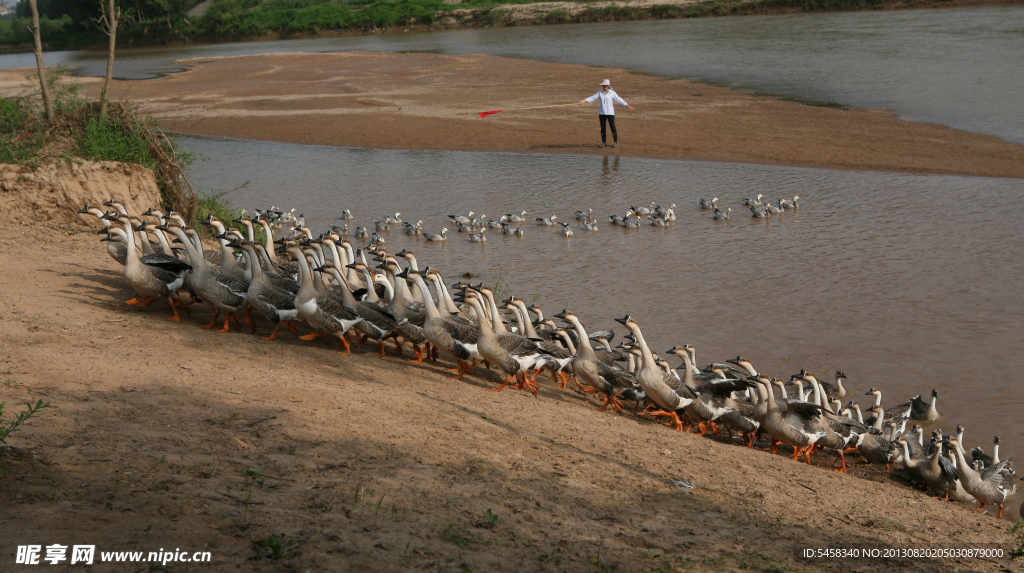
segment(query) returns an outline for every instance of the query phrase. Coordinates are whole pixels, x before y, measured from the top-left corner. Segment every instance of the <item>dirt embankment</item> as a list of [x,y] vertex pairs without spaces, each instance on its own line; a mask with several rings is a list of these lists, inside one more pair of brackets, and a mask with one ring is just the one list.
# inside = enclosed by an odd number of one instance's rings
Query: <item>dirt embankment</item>
[[[343,357],[328,342],[301,342],[287,333],[270,342],[246,331],[217,334],[197,327],[210,320],[198,306],[180,324],[166,321],[170,310],[160,302],[139,310],[122,304],[134,294],[95,236],[69,227],[0,220],[0,333],[0,398],[13,414],[18,404],[43,398],[53,406],[9,439],[16,452],[0,455],[0,569],[13,570],[15,546],[31,544],[96,544],[99,551],[210,551],[212,564],[173,563],[149,570],[186,571],[632,571],[730,570],[997,571],[1014,567],[1004,559],[902,558],[867,561],[798,559],[795,551],[806,548],[916,548],[998,546],[1008,550],[1007,522],[965,506],[942,502],[907,486],[897,477],[851,461],[850,476],[829,471],[836,460],[820,454],[813,467],[735,443],[676,432],[643,416],[596,411],[596,399],[575,389],[560,390],[544,378],[538,398],[520,391],[487,392],[501,382],[497,373],[481,368],[460,382],[447,377],[443,363],[413,366],[401,358],[360,350]],[[142,565],[96,565],[93,571],[137,570]],[[264,336],[270,325],[256,323]]]
[[[665,80],[614,69],[510,59],[491,56],[348,52],[324,54],[279,54],[186,61],[195,68],[156,80],[114,82],[114,97],[128,96],[169,131],[296,143],[375,148],[597,154],[611,151],[598,149],[599,131],[595,105],[504,112],[481,119],[480,111],[577,102],[595,92],[601,79],[610,78],[618,93],[637,110],[620,109],[617,116],[620,145],[613,153],[626,156],[1011,177],[1024,177],[1024,147],[991,136],[956,130],[940,125],[900,121],[886,110],[844,110],[810,106],[682,80]],[[25,70],[0,72],[0,93],[17,93],[24,82]],[[102,79],[86,79],[89,93],[98,95]]]
[[160,193],[153,171],[147,168],[108,161],[98,162],[89,161],[70,163],[61,161],[48,164],[35,169],[17,165],[0,164],[0,213],[16,216],[23,221],[46,221],[62,223],[81,223],[82,221],[75,213],[87,203],[105,210],[102,203],[115,198],[124,203],[130,213],[141,213],[150,207],[160,205]]

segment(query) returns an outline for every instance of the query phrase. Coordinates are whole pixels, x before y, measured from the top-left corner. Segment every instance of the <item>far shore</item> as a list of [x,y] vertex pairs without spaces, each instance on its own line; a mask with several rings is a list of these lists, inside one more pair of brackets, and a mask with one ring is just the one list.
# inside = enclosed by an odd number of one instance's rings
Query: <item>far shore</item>
[[[661,79],[617,69],[503,58],[495,56],[345,52],[272,54],[180,61],[192,69],[155,80],[115,81],[111,89],[114,99],[127,99],[158,120],[165,130],[188,134],[347,147],[621,155],[636,157],[1019,178],[1024,177],[1024,147],[989,135],[957,130],[942,125],[900,121],[891,111],[866,109],[844,110],[812,106],[689,81]],[[572,103],[592,94],[605,77],[636,110],[617,111],[620,147],[601,149],[596,104],[505,112],[480,118],[480,111]],[[0,95],[24,93],[27,69],[0,71]],[[102,78],[81,78],[90,96],[99,96]]]

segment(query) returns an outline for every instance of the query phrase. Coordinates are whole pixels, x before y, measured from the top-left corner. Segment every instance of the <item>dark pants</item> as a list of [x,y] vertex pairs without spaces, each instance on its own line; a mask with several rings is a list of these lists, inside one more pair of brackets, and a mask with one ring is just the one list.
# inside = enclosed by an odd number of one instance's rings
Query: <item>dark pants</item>
[[613,141],[617,142],[617,131],[615,125],[615,115],[599,115],[599,118],[601,130],[601,136],[602,142],[606,142],[606,121],[610,126],[613,137]]

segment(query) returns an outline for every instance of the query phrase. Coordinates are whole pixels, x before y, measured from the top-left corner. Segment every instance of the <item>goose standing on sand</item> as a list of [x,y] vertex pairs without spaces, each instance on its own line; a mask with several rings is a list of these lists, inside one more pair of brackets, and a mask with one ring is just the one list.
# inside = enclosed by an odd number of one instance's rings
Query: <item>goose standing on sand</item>
[[554,316],[571,324],[579,336],[579,344],[576,354],[570,362],[575,375],[583,380],[590,388],[603,394],[603,406],[599,409],[604,410],[610,405],[616,411],[622,411],[622,405],[618,395],[625,390],[633,387],[636,380],[634,375],[623,370],[609,365],[599,359],[592,346],[587,332],[575,314],[566,310]]
[[920,468],[921,476],[928,487],[939,497],[944,497],[947,502],[951,493],[955,495],[957,487],[957,480],[959,479],[958,468],[942,455],[943,446],[940,434],[938,439],[931,444],[931,453],[927,460]]
[[[535,396],[538,388],[528,380],[525,372],[535,362],[542,352],[536,344],[524,336],[506,331],[499,335],[495,327],[500,324],[500,319],[487,311],[475,292],[471,291],[464,298],[465,302],[471,306],[480,318],[478,325],[477,349],[481,357],[502,370],[506,376],[502,384],[493,391],[501,391],[513,377],[520,378],[520,387],[526,386]],[[494,326],[487,320],[490,314]]]
[[126,246],[126,257],[124,274],[130,285],[140,296],[130,299],[126,304],[144,307],[161,297],[168,300],[174,314],[168,320],[180,322],[176,303],[178,290],[184,283],[186,274],[192,269],[191,265],[173,256],[161,254],[147,255],[140,258],[135,246],[135,233],[129,218],[121,216],[115,220],[124,226],[124,230],[118,229],[110,229],[117,232]]
[[793,447],[794,451],[791,459],[795,461],[802,452],[806,463],[810,463],[809,456],[816,442],[828,434],[824,429],[820,407],[808,402],[788,401],[786,406],[780,406],[769,383],[763,382],[758,378],[756,382],[767,386],[767,411],[763,425],[766,432],[773,438],[770,448],[774,454],[777,450],[776,443],[782,443]]
[[[442,316],[434,302],[427,285],[423,278],[424,271],[417,271],[407,268],[398,276],[403,279],[409,278],[416,284],[422,294],[426,313],[426,318],[423,328],[424,334],[433,347],[455,358],[457,362],[456,374],[455,378],[460,379],[470,370],[469,360],[479,353],[476,347],[478,335],[476,326],[469,323]],[[406,319],[401,317],[399,324]]]
[[363,320],[350,309],[325,293],[321,293],[315,288],[313,273],[305,254],[296,243],[290,243],[286,248],[286,252],[296,259],[299,272],[300,288],[294,299],[294,306],[311,327],[319,331],[298,337],[307,341],[321,336],[328,335],[336,337],[339,341],[338,352],[350,353],[350,345],[347,338],[348,331]]
[[247,293],[247,303],[269,321],[274,323],[275,327],[271,335],[260,338],[270,341],[274,340],[283,323],[295,336],[299,335],[292,321],[298,317],[298,311],[295,307],[295,293],[278,288],[265,277],[264,272],[259,263],[259,256],[252,243],[235,241],[230,245],[234,248],[240,248],[247,260],[248,266],[251,271],[251,279]]
[[971,495],[977,498],[979,511],[987,505],[999,505],[998,519],[1002,517],[1003,505],[1006,499],[1016,491],[1013,476],[1009,468],[1010,459],[992,465],[979,473],[969,466],[960,450],[958,441],[954,438],[948,442],[957,459],[957,468],[963,488]]

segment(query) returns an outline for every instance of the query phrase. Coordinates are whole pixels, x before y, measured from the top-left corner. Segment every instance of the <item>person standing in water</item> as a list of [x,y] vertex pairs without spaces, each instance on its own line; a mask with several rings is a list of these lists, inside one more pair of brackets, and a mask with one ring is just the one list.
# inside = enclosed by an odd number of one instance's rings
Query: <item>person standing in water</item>
[[599,112],[599,118],[602,143],[599,147],[603,148],[607,145],[606,140],[606,124],[610,124],[613,140],[612,147],[617,147],[617,132],[615,124],[614,105],[616,103],[633,111],[634,108],[621,98],[611,87],[610,80],[606,79],[600,84],[601,89],[592,96],[580,101],[578,105],[589,103],[596,101],[600,101]]

